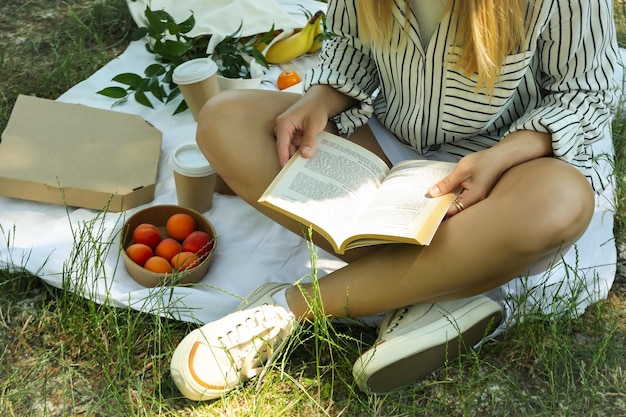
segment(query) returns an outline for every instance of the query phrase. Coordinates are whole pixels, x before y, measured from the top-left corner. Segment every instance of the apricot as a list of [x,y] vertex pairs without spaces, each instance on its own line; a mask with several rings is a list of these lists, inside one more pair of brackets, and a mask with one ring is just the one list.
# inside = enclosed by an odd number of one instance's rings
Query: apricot
[[157,256],[160,256],[170,261],[174,255],[178,254],[182,249],[181,243],[174,239],[169,237],[162,240],[157,246],[154,252]]
[[144,265],[144,268],[152,272],[159,273],[172,273],[172,266],[169,261],[162,257],[158,256],[153,256],[147,260]]
[[155,225],[147,223],[142,223],[135,228],[133,232],[132,238],[134,243],[142,243],[148,246],[154,250],[159,243],[161,242],[162,238],[161,234],[159,230]]
[[201,257],[205,255],[212,249],[213,245],[213,241],[211,237],[208,233],[201,231],[194,231],[184,240],[182,246],[182,250],[194,253]]
[[135,263],[140,266],[144,266],[147,260],[154,255],[152,248],[145,244],[141,243],[134,243],[127,247],[125,251],[128,257]]
[[166,224],[166,230],[169,236],[182,242],[191,233],[196,230],[196,222],[194,218],[190,215],[185,213],[176,213],[169,217]]
[[184,251],[177,254],[172,258],[170,263],[174,270],[183,271],[194,267],[198,265],[198,261],[199,259],[198,255],[192,252],[186,252]]

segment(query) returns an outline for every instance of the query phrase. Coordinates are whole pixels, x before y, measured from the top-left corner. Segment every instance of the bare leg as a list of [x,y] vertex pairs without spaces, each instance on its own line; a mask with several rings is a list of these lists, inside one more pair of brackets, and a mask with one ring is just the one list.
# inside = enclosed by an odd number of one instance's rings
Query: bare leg
[[[574,168],[556,159],[542,158],[516,166],[505,173],[488,198],[443,223],[430,246],[390,245],[374,251],[355,252],[349,265],[328,275],[319,281],[321,295],[325,312],[332,315],[357,317],[395,309],[404,305],[467,297],[495,287],[524,272],[535,260],[564,243],[572,241],[582,234],[590,221],[593,210],[593,193],[585,178]],[[201,148],[213,166],[239,196],[284,226],[297,233],[302,229],[298,224],[259,206],[255,201],[279,170],[274,144],[273,131],[275,117],[297,98],[283,93],[260,92],[256,91],[220,95],[206,104],[200,117],[198,139]],[[305,314],[307,306],[298,289],[292,288],[287,294],[291,310],[297,317]],[[352,136],[371,148],[371,133],[365,127]],[[328,248],[319,238],[315,243]]]
[[[370,256],[358,260],[320,280],[320,290],[326,312],[331,314],[357,316],[372,314],[411,304],[467,297],[478,294],[502,284],[522,273],[537,259],[566,242],[574,241],[586,229],[593,210],[593,198],[587,182],[575,169],[559,161],[545,158],[529,162],[509,171],[501,180],[488,198],[443,223],[430,246],[424,248],[406,245],[392,245]],[[290,305],[293,311],[303,312],[305,308],[297,292],[290,293]]]

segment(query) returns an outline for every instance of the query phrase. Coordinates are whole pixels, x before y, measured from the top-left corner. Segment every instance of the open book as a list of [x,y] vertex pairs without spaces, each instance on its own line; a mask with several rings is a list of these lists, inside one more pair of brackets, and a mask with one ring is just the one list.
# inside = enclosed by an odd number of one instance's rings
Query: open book
[[435,198],[427,197],[427,190],[452,171],[456,163],[419,160],[402,161],[389,169],[385,162],[372,152],[350,141],[323,131],[316,140],[316,148],[313,156],[307,159],[296,153],[280,172],[261,197],[259,202],[310,227],[329,241],[337,253],[342,254],[348,249],[364,246],[387,243],[407,243],[421,245],[428,245],[456,195],[450,194]]

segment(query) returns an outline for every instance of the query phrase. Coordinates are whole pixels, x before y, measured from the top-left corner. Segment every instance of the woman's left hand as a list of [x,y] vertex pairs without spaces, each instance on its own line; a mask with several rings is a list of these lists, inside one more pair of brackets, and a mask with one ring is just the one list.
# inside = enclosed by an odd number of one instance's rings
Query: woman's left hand
[[461,192],[450,207],[447,213],[448,218],[453,216],[488,197],[491,191],[504,173],[510,168],[521,163],[540,157],[552,155],[551,140],[550,134],[539,132],[522,130],[511,133],[496,145],[488,149],[470,154],[462,158],[452,172],[429,190],[429,196],[436,197],[461,189]]
[[498,157],[497,147],[473,153],[462,158],[452,172],[428,190],[431,197],[435,197],[449,193],[460,189],[461,191],[447,212],[448,217],[453,216],[475,204],[485,199],[489,194],[505,170],[509,168],[508,166],[503,166],[501,158]]

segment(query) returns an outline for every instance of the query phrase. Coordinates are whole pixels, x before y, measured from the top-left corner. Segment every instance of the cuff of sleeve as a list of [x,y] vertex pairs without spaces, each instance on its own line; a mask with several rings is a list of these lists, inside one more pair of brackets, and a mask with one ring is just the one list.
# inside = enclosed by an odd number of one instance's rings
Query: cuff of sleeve
[[329,69],[314,68],[305,75],[305,91],[309,89],[312,85],[321,84],[330,86],[350,97],[357,100],[359,104],[335,116],[331,119],[336,125],[341,136],[348,137],[359,127],[367,123],[373,113],[373,102],[371,93],[361,88],[357,85]]
[[594,143],[603,139],[610,142],[610,126],[601,126],[585,125],[577,115],[562,108],[541,108],[526,114],[510,127],[506,134],[521,130],[530,130],[552,134],[552,142],[553,156],[566,162],[577,168],[589,181],[596,193],[600,193],[605,190],[611,181],[606,166],[611,165],[604,160],[602,155],[594,152]]
[[346,137],[350,136],[358,127],[365,125],[373,114],[373,108],[371,103],[371,99],[368,99],[369,103],[365,101],[361,101],[360,106],[349,109],[332,118],[332,120],[335,124],[341,136]]
[[508,130],[505,136],[515,131],[526,130],[548,133],[552,135],[552,147],[554,156],[567,162],[571,162],[579,152],[585,137],[585,133],[581,125],[579,118],[574,114],[562,108],[540,108],[532,111],[526,114],[516,121]]

